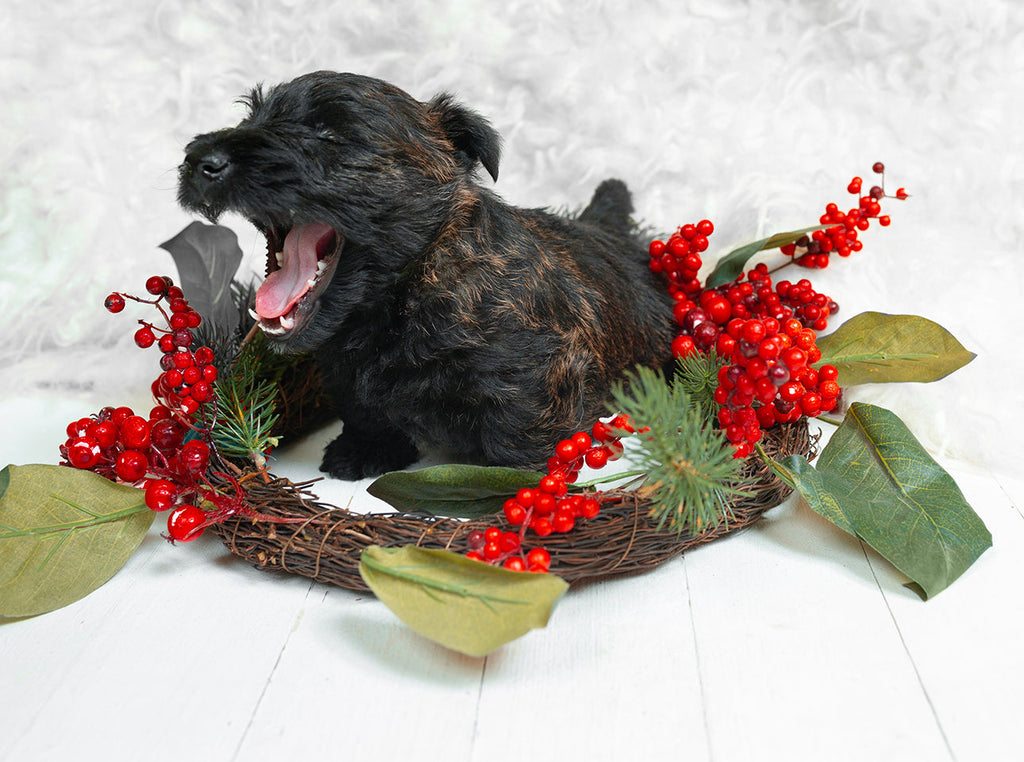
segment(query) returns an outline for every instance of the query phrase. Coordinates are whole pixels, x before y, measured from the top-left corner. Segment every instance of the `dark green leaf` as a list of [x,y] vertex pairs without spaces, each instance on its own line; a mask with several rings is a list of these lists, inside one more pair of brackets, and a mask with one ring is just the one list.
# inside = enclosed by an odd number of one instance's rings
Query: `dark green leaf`
[[815,469],[801,458],[791,457],[783,464],[774,464],[783,479],[790,483],[807,501],[811,508],[847,531],[862,538],[908,577],[925,598],[933,596],[952,584],[993,543],[990,532],[965,499],[955,481],[929,455],[897,416],[886,409],[855,402],[823,451]]
[[776,234],[750,243],[733,250],[718,260],[714,269],[707,279],[705,288],[713,288],[732,281],[743,272],[750,258],[759,251],[777,248],[795,242],[802,236],[809,232],[829,227],[828,225],[815,225],[803,229]]
[[507,468],[464,465],[442,465],[409,472],[390,472],[378,478],[366,489],[370,494],[383,500],[395,508],[404,512],[464,518],[477,518],[496,513],[508,498],[514,496],[518,489],[536,487],[541,477],[539,473]]
[[449,648],[471,656],[483,656],[532,629],[546,626],[555,605],[569,586],[559,577],[549,574],[510,571],[466,558],[456,553],[407,546],[399,548],[369,546],[362,554],[359,569],[363,579],[377,597],[411,628],[422,635]]
[[976,356],[969,352],[942,326],[922,317],[910,315],[892,315],[876,312],[865,312],[851,318],[833,333],[819,339],[817,345],[823,356],[817,365],[830,364],[838,369],[840,382],[844,387],[867,383],[912,382],[930,382],[940,379],[970,362]]
[[121,568],[138,546],[153,520],[154,513],[144,505],[144,492],[138,489],[116,484],[96,474],[68,467],[48,465],[7,466],[0,474],[0,617],[23,617],[51,611],[80,599],[106,582]]
[[190,304],[206,321],[211,322],[227,335],[235,330],[239,315],[232,297],[231,284],[242,258],[242,254],[235,233],[226,227],[195,221],[171,239],[159,245],[172,255],[177,268],[181,287]]

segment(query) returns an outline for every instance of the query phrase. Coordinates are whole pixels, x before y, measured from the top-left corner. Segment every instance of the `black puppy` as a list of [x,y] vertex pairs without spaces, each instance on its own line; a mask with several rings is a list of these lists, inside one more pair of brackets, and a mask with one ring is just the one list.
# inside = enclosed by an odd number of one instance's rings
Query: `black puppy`
[[238,126],[195,137],[180,168],[179,203],[214,220],[227,209],[244,215],[267,237],[267,277],[256,294],[255,313],[263,331],[282,352],[315,352],[325,389],[345,427],[326,450],[321,469],[341,478],[358,478],[408,466],[418,458],[418,445],[441,446],[468,460],[523,467],[542,467],[556,442],[603,416],[611,384],[636,365],[662,366],[669,358],[673,329],[670,297],[646,267],[646,251],[633,234],[630,193],[619,180],[602,182],[588,207],[575,219],[511,207],[474,181],[478,163],[497,179],[500,138],[485,120],[443,94],[423,103],[385,82],[358,75],[316,72],[264,91],[258,86],[248,97],[249,115]]

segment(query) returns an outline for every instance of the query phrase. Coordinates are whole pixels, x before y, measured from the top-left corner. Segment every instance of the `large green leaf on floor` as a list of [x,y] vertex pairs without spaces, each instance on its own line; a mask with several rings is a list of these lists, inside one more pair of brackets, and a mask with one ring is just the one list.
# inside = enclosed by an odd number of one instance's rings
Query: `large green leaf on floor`
[[957,339],[940,325],[920,316],[908,315],[891,315],[878,312],[865,312],[851,318],[833,333],[820,338],[816,343],[823,356],[817,365],[830,364],[838,369],[840,382],[844,387],[866,383],[929,382],[940,379],[970,362],[975,356],[963,347]]
[[109,580],[124,564],[141,542],[153,520],[154,512],[145,507],[143,491],[117,484],[92,472],[52,465],[12,466],[0,470],[0,617],[21,617],[44,613],[67,605],[85,596]]
[[936,595],[958,579],[992,543],[991,534],[966,500],[955,481],[926,451],[897,416],[884,408],[855,402],[819,457],[816,469],[800,456],[792,456],[775,466],[781,477],[793,486],[807,501],[811,508],[847,531],[862,538],[913,582],[916,590],[926,598]]
[[513,497],[520,488],[532,488],[538,485],[542,474],[509,468],[466,465],[442,465],[409,472],[390,472],[378,478],[366,489],[370,494],[388,503],[393,507],[404,512],[464,518],[477,518],[497,513],[508,498]]
[[471,656],[483,656],[533,629],[545,627],[555,605],[569,586],[559,577],[545,573],[515,572],[470,559],[452,552],[407,546],[396,548],[369,546],[362,554],[359,567],[360,574],[373,593],[404,622],[418,633],[449,648]]

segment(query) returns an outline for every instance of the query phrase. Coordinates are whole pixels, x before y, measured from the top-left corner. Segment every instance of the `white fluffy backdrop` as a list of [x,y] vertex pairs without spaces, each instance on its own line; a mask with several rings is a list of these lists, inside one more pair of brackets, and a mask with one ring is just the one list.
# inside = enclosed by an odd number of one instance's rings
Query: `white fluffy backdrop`
[[[621,176],[633,190],[638,217],[659,231],[708,216],[717,226],[709,255],[766,234],[815,223],[826,201],[849,202],[844,186],[855,173],[869,178],[873,161],[887,163],[889,191],[905,185],[913,198],[889,205],[894,224],[866,233],[864,251],[810,278],[842,304],[841,319],[867,309],[924,315],[943,324],[979,357],[969,366],[937,384],[858,388],[850,396],[893,408],[937,456],[1014,470],[1022,450],[1022,248],[1024,237],[1024,5],[1016,0],[846,2],[705,0],[642,2],[335,0],[300,2],[66,0],[58,4],[6,0],[0,17],[0,316],[0,396],[81,395],[85,415],[103,403],[145,402],[156,359],[131,345],[133,317],[107,315],[100,303],[110,290],[141,291],[146,275],[174,271],[170,256],[156,246],[191,221],[175,204],[176,167],[192,135],[236,123],[243,113],[235,100],[257,82],[275,83],[314,69],[353,71],[384,78],[422,99],[446,89],[489,118],[505,139],[498,192],[517,206],[579,207],[603,177]],[[262,246],[245,220],[230,218],[253,272],[262,265]],[[53,420],[54,447],[66,421]]]

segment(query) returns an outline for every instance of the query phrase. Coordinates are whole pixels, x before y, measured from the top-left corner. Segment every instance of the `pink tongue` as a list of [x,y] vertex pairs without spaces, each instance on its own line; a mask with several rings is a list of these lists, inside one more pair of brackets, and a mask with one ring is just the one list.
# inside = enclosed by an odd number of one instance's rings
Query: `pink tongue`
[[255,303],[256,312],[263,318],[275,318],[286,314],[310,288],[307,282],[315,277],[317,270],[318,250],[329,245],[334,232],[330,226],[320,223],[311,223],[293,227],[284,240],[281,268],[268,275],[257,291]]

